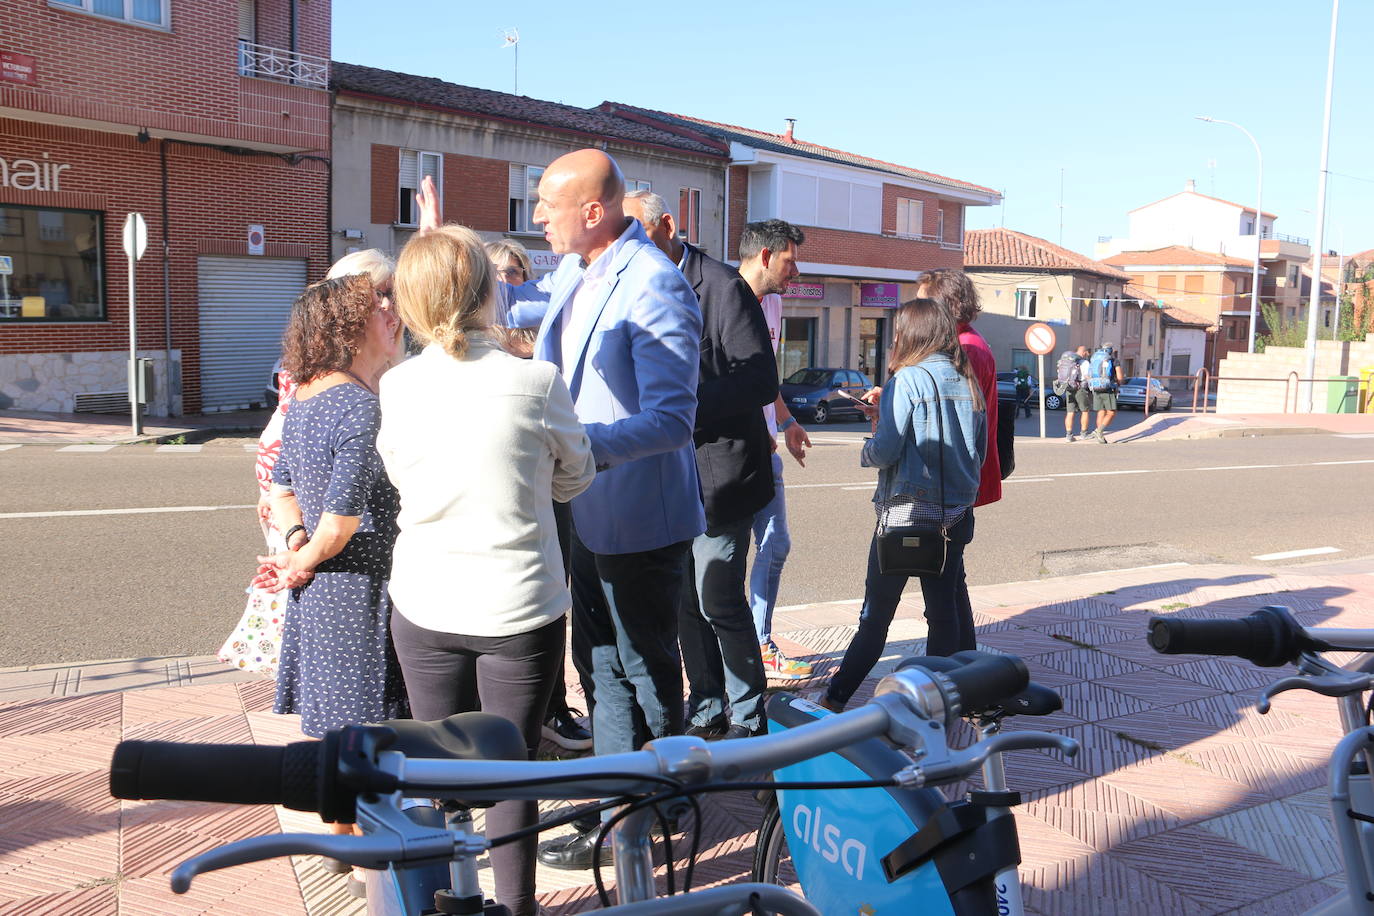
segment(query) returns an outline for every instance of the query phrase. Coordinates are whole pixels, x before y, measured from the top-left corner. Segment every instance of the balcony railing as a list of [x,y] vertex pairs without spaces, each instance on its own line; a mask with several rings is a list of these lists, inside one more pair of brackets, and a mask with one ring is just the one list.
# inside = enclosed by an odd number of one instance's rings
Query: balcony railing
[[1285,242],[1303,246],[1307,246],[1310,244],[1309,239],[1300,237],[1292,236],[1284,234],[1276,234],[1275,238],[1281,242]]
[[240,40],[239,45],[239,71],[241,75],[275,80],[314,88],[327,89],[329,77],[329,59]]

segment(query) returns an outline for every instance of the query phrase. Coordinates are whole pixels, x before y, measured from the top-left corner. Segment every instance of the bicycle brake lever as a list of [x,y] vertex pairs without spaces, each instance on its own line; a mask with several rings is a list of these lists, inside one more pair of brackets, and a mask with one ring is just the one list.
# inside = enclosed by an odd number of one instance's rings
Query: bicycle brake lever
[[175,868],[171,876],[171,887],[175,894],[186,894],[196,876],[207,872],[272,858],[294,855],[317,855],[331,857],[348,864],[366,868],[384,868],[405,853],[404,846],[390,837],[356,837],[306,833],[252,837],[215,848],[186,860]]
[[1000,734],[987,738],[964,750],[952,753],[947,761],[926,761],[905,768],[893,777],[903,786],[916,786],[938,784],[967,776],[979,768],[990,756],[1015,750],[1044,749],[1056,749],[1069,758],[1078,754],[1081,745],[1077,740],[1060,735],[1033,731]]
[[1339,676],[1333,675],[1310,677],[1291,676],[1283,678],[1271,684],[1262,691],[1256,703],[1256,709],[1262,714],[1267,714],[1271,708],[1270,698],[1280,693],[1297,689],[1304,689],[1329,697],[1341,697],[1370,690],[1374,685],[1374,675],[1363,674],[1354,676]]

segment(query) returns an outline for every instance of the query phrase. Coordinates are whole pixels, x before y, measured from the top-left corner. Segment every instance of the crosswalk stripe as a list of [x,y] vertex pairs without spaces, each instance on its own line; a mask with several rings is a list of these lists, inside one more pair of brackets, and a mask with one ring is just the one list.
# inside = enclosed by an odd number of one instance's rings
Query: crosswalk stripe
[[5,451],[18,448],[21,446],[17,444],[8,444],[6,445],[0,445],[0,451]]

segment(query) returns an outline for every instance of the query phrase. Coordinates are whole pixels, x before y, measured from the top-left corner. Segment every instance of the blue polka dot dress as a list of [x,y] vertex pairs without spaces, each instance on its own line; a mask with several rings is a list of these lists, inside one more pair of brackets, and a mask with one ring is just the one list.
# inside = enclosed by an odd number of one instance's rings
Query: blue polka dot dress
[[296,402],[286,416],[280,456],[273,472],[275,484],[293,489],[308,531],[314,533],[323,513],[361,517],[359,527],[339,554],[319,565],[311,582],[291,593],[283,634],[274,712],[301,714],[303,733],[318,738],[331,729],[406,715],[403,681],[390,640],[388,582],[397,527],[398,495],[386,475],[375,444],[381,415],[377,396],[355,384],[343,383]]

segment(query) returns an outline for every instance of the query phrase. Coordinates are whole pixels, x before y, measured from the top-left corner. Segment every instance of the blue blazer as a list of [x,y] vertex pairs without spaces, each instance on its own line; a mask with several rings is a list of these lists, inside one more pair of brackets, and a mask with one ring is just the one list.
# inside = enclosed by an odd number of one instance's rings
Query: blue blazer
[[[693,443],[702,323],[697,297],[679,270],[646,237],[637,219],[602,256],[612,259],[586,313],[577,315],[576,361],[562,370],[589,438],[599,473],[590,487],[571,502],[577,536],[593,553],[618,554],[651,550],[694,538],[706,529]],[[536,340],[534,357],[561,365],[561,317],[578,285],[580,270],[567,268],[561,264]]]

